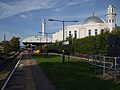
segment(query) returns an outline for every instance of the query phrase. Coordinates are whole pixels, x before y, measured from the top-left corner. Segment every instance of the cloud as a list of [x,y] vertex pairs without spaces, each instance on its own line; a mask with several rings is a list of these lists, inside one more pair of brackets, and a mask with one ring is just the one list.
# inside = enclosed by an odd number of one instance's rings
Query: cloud
[[[63,0],[65,1],[59,0],[22,0],[18,1],[16,0],[16,2],[8,2],[6,3],[0,2],[0,19],[6,18],[11,16],[25,12],[31,11],[33,10],[37,10],[50,8],[54,8],[54,11],[59,11],[63,9],[68,6],[79,4],[80,4],[91,1],[92,0]],[[21,17],[25,18],[27,17],[23,16]]]
[[60,11],[64,8],[57,8],[55,9],[53,10],[55,11]]
[[25,15],[20,15],[20,17],[24,19],[28,19],[29,18]]
[[29,11],[34,10],[42,9],[51,8],[55,5],[53,4],[57,4],[54,2],[52,3],[53,0],[25,0],[23,1],[14,2],[8,3],[4,3],[0,2],[0,19],[1,19],[12,16],[18,14]]
[[[62,4],[58,4],[57,8],[54,9],[54,11],[60,11],[64,9],[66,7],[70,6],[77,5],[90,2],[92,0],[64,0],[64,1],[60,3]],[[58,1],[58,3],[59,3],[59,2]]]
[[74,0],[72,1],[67,3],[68,6],[81,4],[86,3],[92,0]]

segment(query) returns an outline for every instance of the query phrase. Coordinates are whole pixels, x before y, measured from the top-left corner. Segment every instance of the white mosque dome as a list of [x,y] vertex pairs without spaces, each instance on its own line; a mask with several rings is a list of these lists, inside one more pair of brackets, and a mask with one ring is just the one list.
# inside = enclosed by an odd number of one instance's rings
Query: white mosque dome
[[88,17],[87,20],[86,18],[83,24],[92,24],[98,23],[102,23],[106,22],[102,19],[96,16],[90,16],[92,17]]

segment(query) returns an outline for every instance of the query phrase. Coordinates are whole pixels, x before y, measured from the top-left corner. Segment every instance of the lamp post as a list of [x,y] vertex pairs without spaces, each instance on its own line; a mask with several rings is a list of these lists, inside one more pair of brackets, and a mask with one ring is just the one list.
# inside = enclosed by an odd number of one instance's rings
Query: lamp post
[[[55,21],[62,22],[63,24],[63,44],[64,42],[64,23],[66,22],[78,22],[78,20],[69,21],[61,20],[49,19],[49,21]],[[62,46],[63,51],[62,49],[63,54],[63,58],[62,59],[64,64],[65,60],[64,55],[64,48]]]
[[3,46],[3,53],[5,53],[5,47],[6,35],[4,35],[4,39]]

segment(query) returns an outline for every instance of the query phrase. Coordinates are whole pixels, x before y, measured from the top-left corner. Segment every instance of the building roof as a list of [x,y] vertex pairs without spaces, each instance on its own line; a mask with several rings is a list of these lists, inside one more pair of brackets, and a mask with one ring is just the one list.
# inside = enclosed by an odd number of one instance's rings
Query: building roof
[[100,23],[104,23],[104,20],[96,16],[90,16],[92,17],[88,17],[87,20],[86,18],[83,24],[91,24]]
[[51,43],[52,41],[52,39],[48,37],[44,36],[30,36],[32,37],[28,37],[22,41],[23,44],[27,43],[25,44],[29,43],[27,44],[34,44],[32,43],[37,44],[42,44]]

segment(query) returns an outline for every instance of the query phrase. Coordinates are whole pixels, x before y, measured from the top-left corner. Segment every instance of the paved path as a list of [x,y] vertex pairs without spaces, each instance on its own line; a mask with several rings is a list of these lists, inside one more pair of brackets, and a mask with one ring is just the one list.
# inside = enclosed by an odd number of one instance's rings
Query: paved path
[[[88,60],[88,58],[84,58],[76,56],[72,56],[70,55],[69,57],[71,58],[76,59],[87,61],[92,60],[90,59]],[[54,53],[49,53],[51,54],[58,55],[62,56],[62,54]],[[69,56],[68,55],[65,55],[65,57],[67,57]]]
[[31,55],[26,52],[27,53],[24,53],[19,65],[17,68],[17,69],[14,74],[7,86],[8,87],[4,90],[55,90],[55,87],[54,86],[46,76],[44,72],[42,71],[40,67],[36,62],[34,59],[32,59]]

